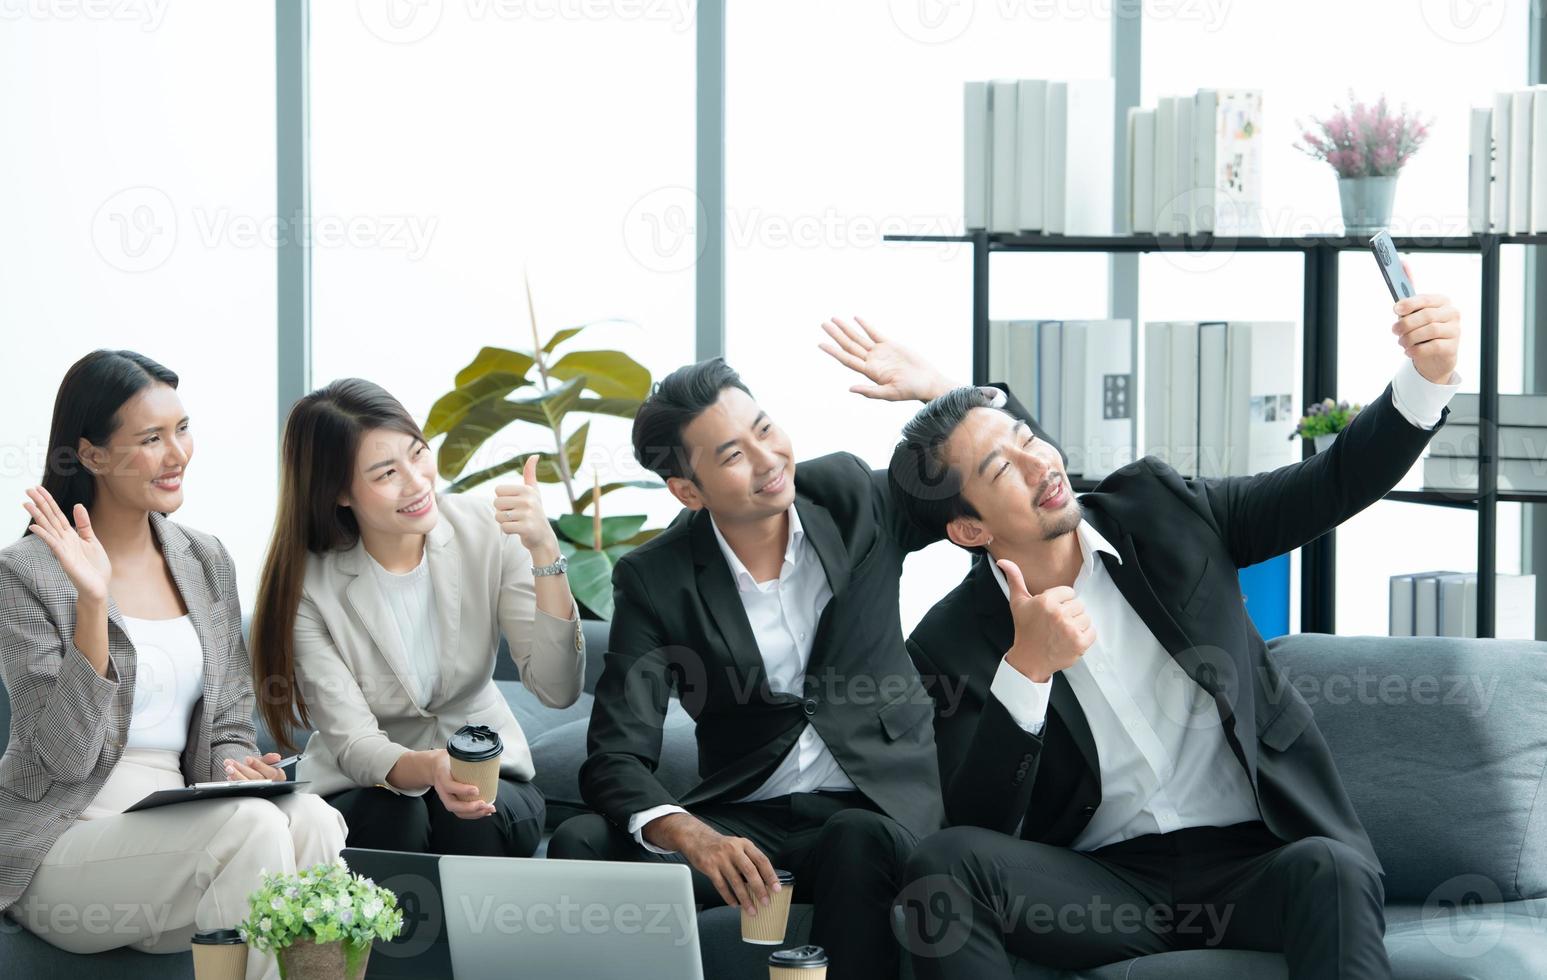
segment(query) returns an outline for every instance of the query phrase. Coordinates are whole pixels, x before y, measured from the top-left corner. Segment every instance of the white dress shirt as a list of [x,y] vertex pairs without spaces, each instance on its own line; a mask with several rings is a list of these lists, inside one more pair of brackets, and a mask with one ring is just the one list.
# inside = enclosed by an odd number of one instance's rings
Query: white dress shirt
[[[1071,844],[1074,850],[1089,851],[1138,836],[1201,826],[1223,826],[1260,819],[1255,795],[1246,774],[1228,745],[1214,700],[1181,669],[1123,597],[1094,553],[1101,550],[1121,559],[1107,540],[1084,520],[1076,530],[1083,561],[1073,586],[1098,634],[1095,641],[1078,662],[1062,671],[1089,722],[1100,768],[1102,800],[1088,824]],[[1412,425],[1432,429],[1461,381],[1457,374],[1445,386],[1427,381],[1406,359],[1392,383],[1394,408]],[[1043,729],[1052,681],[1037,683],[1002,660],[989,689],[1020,727],[1035,735]],[[989,568],[1008,599],[1008,584],[996,563]]]
[[[804,533],[794,504],[789,509],[789,536],[779,577],[766,582],[757,582],[710,519],[718,544],[733,576],[773,692],[800,696],[818,622],[832,594],[824,569]],[[794,793],[851,790],[855,788],[815,729],[808,723],[791,751],[757,790],[735,802],[751,802]],[[681,806],[661,805],[630,816],[629,831],[639,843],[655,853],[670,853],[644,840],[643,827],[660,816],[685,811]]]
[[189,615],[170,619],[152,620],[123,617],[124,628],[134,646],[136,667],[132,713],[124,748],[159,750],[181,754],[185,749],[194,707],[203,696],[203,653],[200,639]]

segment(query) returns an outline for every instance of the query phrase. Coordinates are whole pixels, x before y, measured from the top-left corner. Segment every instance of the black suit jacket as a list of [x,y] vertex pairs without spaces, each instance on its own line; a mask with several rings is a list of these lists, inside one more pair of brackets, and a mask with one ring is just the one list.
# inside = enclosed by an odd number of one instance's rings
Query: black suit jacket
[[[1343,431],[1330,450],[1255,477],[1191,480],[1151,456],[1121,468],[1080,498],[1086,520],[1117,548],[1123,561],[1099,554],[1119,591],[1178,664],[1214,698],[1229,746],[1251,780],[1266,827],[1284,840],[1323,835],[1350,845],[1380,867],[1305,701],[1287,682],[1246,613],[1236,571],[1304,545],[1381,498],[1411,467],[1433,434],[1408,423],[1392,404],[1390,386]],[[986,561],[979,560],[960,584],[929,612],[908,639],[908,649],[936,701],[936,730],[948,823],[978,826],[1067,847],[1087,825],[1102,798],[1097,753],[1088,722],[1066,678],[1055,672],[1046,722],[1040,737],[1023,731],[988,688],[1014,636],[1009,606]]]
[[[906,652],[899,619],[899,582],[904,556],[941,538],[912,524],[892,498],[885,471],[873,471],[856,456],[839,453],[796,465],[797,511],[833,594],[818,623],[801,696],[771,692],[762,657],[707,511],[684,512],[661,534],[622,558],[613,572],[615,610],[603,673],[598,682],[580,783],[585,802],[623,828],[631,815],[661,804],[685,806],[738,799],[759,788],[809,725],[813,725],[850,780],[883,812],[920,836],[940,827],[943,815],[932,720],[933,704]],[[656,779],[663,721],[672,692],[695,720],[701,781],[679,800]],[[1013,414],[1030,418],[1012,396],[1007,407]]]

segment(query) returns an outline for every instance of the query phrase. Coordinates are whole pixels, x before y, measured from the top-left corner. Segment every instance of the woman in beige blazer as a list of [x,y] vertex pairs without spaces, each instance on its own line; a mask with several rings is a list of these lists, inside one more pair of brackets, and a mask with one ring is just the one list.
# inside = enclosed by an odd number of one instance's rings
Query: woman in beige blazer
[[[28,535],[0,552],[0,669],[12,706],[11,737],[0,763],[0,909],[45,940],[72,953],[92,953],[125,946],[158,953],[186,949],[193,931],[234,927],[247,916],[247,895],[259,886],[261,871],[290,871],[336,858],[344,844],[345,823],[313,794],[196,802],[125,814],[127,807],[158,790],[217,780],[284,780],[277,755],[260,756],[254,744],[253,699],[235,571],[219,540],[166,519],[183,503],[182,482],[194,445],[173,372],[133,351],[96,351],[71,367],[57,395],[43,486],[28,491]],[[249,954],[248,978],[278,976],[272,956]]]
[[[527,688],[550,707],[569,706],[580,696],[584,671],[583,636],[555,536],[542,510],[530,457],[522,482],[496,488],[496,501],[436,493],[434,459],[417,424],[390,394],[368,381],[347,378],[310,394],[293,407],[284,436],[279,509],[253,624],[254,667],[264,718],[282,744],[291,744],[294,729],[316,726],[297,771],[347,817],[350,846],[432,853],[531,856],[543,831],[544,800],[530,780],[535,770],[525,737],[492,677],[502,633]],[[446,740],[464,724],[497,730],[504,744],[497,800],[481,800],[478,787],[451,777]]]

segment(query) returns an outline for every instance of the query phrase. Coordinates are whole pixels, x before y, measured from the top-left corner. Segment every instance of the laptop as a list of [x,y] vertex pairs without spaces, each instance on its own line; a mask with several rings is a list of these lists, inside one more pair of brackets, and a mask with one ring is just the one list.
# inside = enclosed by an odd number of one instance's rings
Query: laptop
[[626,863],[478,857],[445,855],[440,858],[440,876],[445,904],[444,917],[455,975],[465,978],[522,976],[556,980],[594,980],[599,977],[628,977],[632,980],[703,980],[691,874],[685,865],[670,863]]
[[404,919],[402,932],[393,940],[375,940],[367,963],[366,980],[407,980],[412,977],[433,980],[453,980],[452,960],[444,923],[439,855],[353,848],[346,848],[341,854],[352,871],[364,875],[395,894]]

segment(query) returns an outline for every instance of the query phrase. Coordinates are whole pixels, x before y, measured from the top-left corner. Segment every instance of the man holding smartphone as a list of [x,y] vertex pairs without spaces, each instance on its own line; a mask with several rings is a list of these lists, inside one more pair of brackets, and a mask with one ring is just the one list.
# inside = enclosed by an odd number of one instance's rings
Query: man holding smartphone
[[1195,481],[1150,456],[1119,469],[1076,501],[1055,447],[966,388],[936,398],[910,421],[891,462],[894,493],[918,524],[984,556],[959,586],[928,613],[907,644],[930,690],[956,692],[937,706],[936,733],[948,828],[922,841],[909,861],[902,903],[909,921],[903,938],[920,979],[1010,977],[1009,953],[1049,967],[1078,970],[1174,949],[1223,948],[1283,951],[1291,977],[1388,978],[1380,862],[1350,802],[1308,706],[1277,668],[1243,607],[1236,571],[1306,544],[1378,500],[1407,473],[1443,420],[1455,389],[1460,314],[1442,297],[1419,294],[1398,301],[1392,331],[1406,357],[1391,384],[1321,454],[1262,474]]

